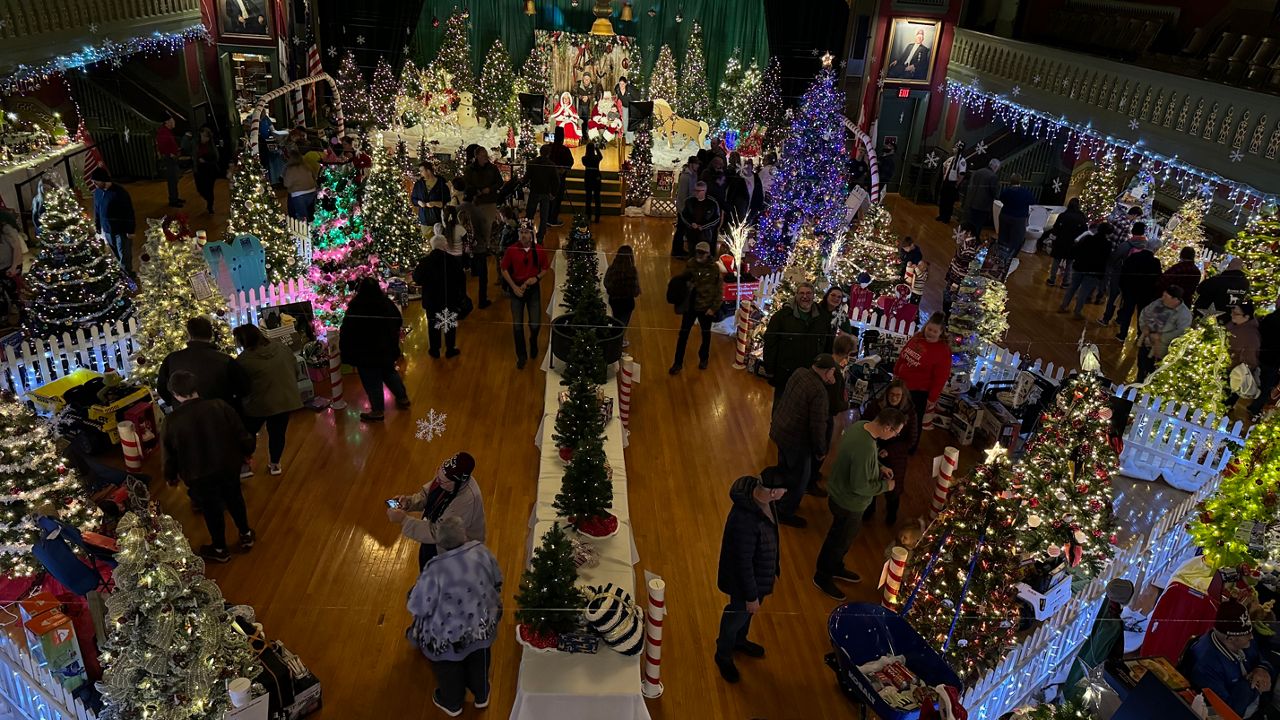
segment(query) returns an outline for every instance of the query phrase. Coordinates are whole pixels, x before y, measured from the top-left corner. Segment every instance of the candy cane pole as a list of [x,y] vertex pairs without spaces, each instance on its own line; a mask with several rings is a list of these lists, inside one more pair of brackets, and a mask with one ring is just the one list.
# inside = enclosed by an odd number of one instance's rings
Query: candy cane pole
[[954,472],[957,468],[959,452],[955,447],[947,446],[940,458],[938,475],[936,479],[935,490],[931,505],[931,517],[936,517],[945,507],[953,481]]
[[891,551],[891,556],[886,565],[886,572],[883,593],[883,607],[893,610],[899,601],[899,594],[908,553],[906,549],[900,546],[894,546]]
[[335,410],[341,410],[346,408],[346,404],[343,398],[343,384],[341,372],[341,361],[337,338],[333,337],[328,344],[328,350],[330,377],[330,407]]
[[124,458],[126,469],[130,471],[140,471],[143,466],[143,462],[140,444],[133,421],[122,421],[117,424],[117,429]]
[[750,322],[754,308],[754,303],[749,299],[740,304],[735,320],[736,330],[736,347],[735,358],[732,368],[737,369],[744,369],[747,351]]
[[619,407],[619,415],[624,428],[629,429],[629,421],[634,369],[634,362],[632,357],[628,355],[623,355],[620,364],[620,371],[618,375]]
[[870,185],[869,202],[873,204],[880,203],[880,175],[878,157],[870,136],[854,123],[847,118],[842,118],[844,126],[856,137],[863,147],[865,152],[871,180]]
[[642,684],[642,693],[646,698],[655,699],[661,696],[664,689],[660,679],[661,650],[663,621],[665,617],[665,582],[660,578],[652,578],[648,584],[648,594],[647,621]]

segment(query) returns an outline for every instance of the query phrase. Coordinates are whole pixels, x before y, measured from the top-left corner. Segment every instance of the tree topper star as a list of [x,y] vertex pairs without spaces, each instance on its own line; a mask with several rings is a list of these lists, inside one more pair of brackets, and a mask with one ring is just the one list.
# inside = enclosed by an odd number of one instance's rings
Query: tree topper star
[[990,465],[998,462],[1007,456],[1007,449],[999,444],[997,444],[985,451],[985,458],[984,463]]
[[831,68],[833,64],[834,57],[831,53],[827,52],[821,56],[822,67],[827,68]]

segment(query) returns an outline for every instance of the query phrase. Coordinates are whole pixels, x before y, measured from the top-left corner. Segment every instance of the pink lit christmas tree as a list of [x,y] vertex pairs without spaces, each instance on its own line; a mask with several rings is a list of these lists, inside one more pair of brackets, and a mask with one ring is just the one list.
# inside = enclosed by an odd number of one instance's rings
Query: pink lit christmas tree
[[340,327],[349,293],[360,279],[375,276],[378,259],[373,253],[373,240],[366,228],[358,199],[358,185],[354,172],[342,169],[328,169],[322,174],[312,232],[312,264],[307,274],[316,291],[313,301],[318,333],[323,334],[329,329]]

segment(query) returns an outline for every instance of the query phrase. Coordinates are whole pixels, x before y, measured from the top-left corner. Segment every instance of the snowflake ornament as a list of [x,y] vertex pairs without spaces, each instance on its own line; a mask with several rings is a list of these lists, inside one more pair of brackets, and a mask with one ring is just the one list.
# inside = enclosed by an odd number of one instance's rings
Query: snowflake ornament
[[924,164],[929,168],[932,169],[937,167],[939,163],[939,159],[934,151],[930,151],[930,153],[924,157]]
[[1138,130],[1140,124],[1137,119],[1131,119],[1128,124],[1129,130]]
[[332,58],[336,58],[338,54],[337,47],[331,46],[326,51],[328,55]]
[[292,44],[296,46],[300,45],[302,43],[302,39],[300,36],[294,35],[291,40]]
[[819,50],[816,48],[811,48],[810,52],[812,56],[817,57],[819,54]]
[[1053,188],[1055,193],[1061,192],[1062,188],[1062,182],[1060,178],[1054,178],[1051,184]]
[[959,224],[953,230],[952,237],[956,244],[959,245],[967,240],[968,235]]
[[424,440],[428,442],[442,435],[446,428],[446,423],[447,415],[443,413],[437,413],[434,409],[430,409],[428,416],[417,420],[417,429],[415,436],[417,439]]
[[362,35],[358,35],[355,40],[357,44],[363,46],[366,42],[366,38]]
[[1011,91],[1012,95],[1016,97],[1020,95],[1022,91],[1020,85],[1015,85]]
[[881,77],[877,79],[877,86],[881,88],[883,88],[884,87],[886,78],[882,75]]
[[92,34],[97,34],[98,30],[98,25],[95,23],[91,23],[88,27],[89,32]]
[[438,330],[446,333],[458,328],[458,314],[447,308],[435,314],[433,327]]
[[1243,152],[1239,149],[1235,149],[1230,153],[1229,158],[1232,163],[1237,163],[1243,161]]
[[1037,75],[1033,76],[1032,80],[1034,84],[1038,85],[1041,81],[1041,76],[1037,74]]
[[987,147],[984,140],[980,140],[975,146],[974,150],[977,155],[983,155],[987,154]]

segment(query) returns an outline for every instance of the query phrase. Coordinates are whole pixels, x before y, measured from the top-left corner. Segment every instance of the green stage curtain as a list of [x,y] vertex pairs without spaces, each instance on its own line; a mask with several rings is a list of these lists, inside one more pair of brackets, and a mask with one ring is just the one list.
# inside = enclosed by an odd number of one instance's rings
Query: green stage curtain
[[[695,20],[703,27],[709,86],[714,96],[728,60],[735,48],[740,49],[746,65],[754,59],[763,71],[769,57],[769,44],[763,0],[634,0],[633,21],[625,23],[618,19],[623,3],[615,0],[613,24],[617,34],[636,37],[643,56],[646,74],[656,60],[658,49],[664,44],[670,45],[678,65],[683,63],[687,40]],[[478,76],[485,55],[495,39],[501,38],[511,55],[517,73],[533,46],[533,30],[538,29],[587,33],[594,19],[592,12],[593,0],[580,0],[576,9],[569,0],[535,0],[537,14],[531,17],[524,14],[524,0],[487,0],[483,3],[471,3],[470,36],[473,68]],[[443,39],[447,18],[459,5],[458,0],[425,0],[413,39],[414,60],[422,67],[432,61]],[[679,11],[684,20],[678,24],[675,19]],[[432,27],[432,19],[439,19],[439,27]],[[657,12],[653,18],[647,14],[651,8]]]

